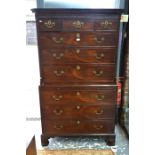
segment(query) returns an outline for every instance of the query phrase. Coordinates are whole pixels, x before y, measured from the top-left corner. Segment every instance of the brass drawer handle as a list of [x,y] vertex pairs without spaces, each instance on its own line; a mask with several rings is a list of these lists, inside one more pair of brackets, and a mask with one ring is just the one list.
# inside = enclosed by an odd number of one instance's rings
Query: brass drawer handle
[[54,128],[59,130],[63,128],[63,125],[55,125]]
[[112,22],[110,22],[107,20],[104,21],[100,23],[102,27],[107,27],[108,25],[112,25]]
[[60,59],[64,56],[64,53],[60,53],[58,57],[56,53],[53,53],[53,57],[54,57],[59,60]]
[[56,37],[52,37],[52,40],[56,43],[61,44],[59,43],[63,43],[64,39],[65,38],[61,37],[58,39]]
[[59,71],[55,70],[54,73],[56,76],[61,76],[65,73],[64,72],[63,70]]
[[63,112],[63,110],[53,110],[53,112],[57,115],[61,115]]
[[103,114],[104,110],[103,112],[103,109],[99,111],[97,109],[95,113],[96,115],[100,115]]
[[96,100],[100,101],[104,99],[104,95],[97,95],[95,96]]
[[103,43],[104,41],[104,37],[101,37],[99,40],[96,36],[94,39],[97,43]]
[[52,29],[56,24],[54,21],[50,20],[46,21],[48,22],[44,22],[44,25],[48,28]]
[[99,60],[103,58],[104,57],[104,53],[101,53],[99,56],[96,52],[95,57],[95,58]]
[[62,95],[56,96],[54,95],[52,96],[54,100],[55,99],[57,101],[61,100],[63,97]]
[[76,28],[81,29],[84,24],[84,22],[81,22],[78,20],[73,22],[73,26]]
[[94,69],[93,74],[95,74],[95,76],[99,76],[98,77],[102,75],[103,75],[103,71],[102,70],[100,71],[95,71]]
[[93,127],[98,130],[102,129],[103,127],[103,125],[98,125],[100,126],[94,125]]

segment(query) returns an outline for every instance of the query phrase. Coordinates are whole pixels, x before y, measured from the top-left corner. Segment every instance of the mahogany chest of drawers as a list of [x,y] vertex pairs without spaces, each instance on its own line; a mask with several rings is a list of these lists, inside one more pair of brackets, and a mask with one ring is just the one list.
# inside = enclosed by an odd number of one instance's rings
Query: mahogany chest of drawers
[[40,70],[40,85],[39,89],[42,129],[42,134],[41,138],[43,146],[48,144],[48,138],[56,136],[95,136],[97,135],[104,136],[109,145],[115,145],[115,112],[117,91],[116,80],[116,63],[118,40],[119,26],[121,10],[115,9],[69,9],[34,9],[31,11],[35,12],[37,29]]

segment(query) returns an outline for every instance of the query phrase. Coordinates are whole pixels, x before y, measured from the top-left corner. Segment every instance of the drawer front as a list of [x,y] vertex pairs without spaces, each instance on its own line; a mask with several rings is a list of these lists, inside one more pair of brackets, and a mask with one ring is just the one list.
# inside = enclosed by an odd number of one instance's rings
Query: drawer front
[[60,47],[65,45],[66,46],[117,46],[117,33],[111,32],[97,33],[89,32],[80,33],[80,32],[61,32],[51,32],[53,33],[41,32],[43,33],[39,33],[38,39],[39,39],[38,41],[40,45],[40,47],[51,47],[56,46]]
[[42,132],[48,134],[59,134],[57,135],[64,134],[79,134],[94,133],[92,134],[99,133],[114,133],[114,120],[90,120],[84,121],[86,120],[50,120],[42,119]]
[[41,49],[40,53],[41,55],[41,60],[44,66],[45,65],[57,64],[70,63],[105,63],[110,63],[114,64],[116,60],[116,48],[68,48],[62,49],[64,48],[58,48],[52,49],[44,48],[46,49]]
[[93,82],[100,83],[105,82],[114,83],[115,81],[115,65],[88,65],[84,64],[80,65],[70,65],[66,64],[62,65],[56,64],[58,65],[53,65],[49,67],[47,66],[42,67],[42,74],[43,82],[46,83],[61,82],[68,83],[66,82],[73,83],[79,83],[77,82],[83,83],[81,82],[88,83]]
[[52,19],[48,18],[50,19],[41,19],[37,20],[37,27],[38,31],[58,31],[62,30],[62,21],[59,19]]
[[60,105],[54,104],[52,105],[44,103],[41,106],[41,116],[47,119],[71,119],[69,118],[76,119],[110,119],[114,119],[115,115],[115,105],[88,105],[90,106],[81,104],[70,103],[66,105],[64,104]]
[[49,106],[52,106],[53,104],[60,105],[65,105],[69,103],[76,104],[84,104],[82,105],[96,104],[101,105],[99,104],[110,105],[115,105],[116,99],[117,91],[116,87],[110,87],[108,86],[104,88],[97,87],[93,88],[91,86],[87,86],[85,87],[72,87],[74,88],[68,87],[63,88],[59,87],[40,87],[40,96],[41,104],[45,104]]

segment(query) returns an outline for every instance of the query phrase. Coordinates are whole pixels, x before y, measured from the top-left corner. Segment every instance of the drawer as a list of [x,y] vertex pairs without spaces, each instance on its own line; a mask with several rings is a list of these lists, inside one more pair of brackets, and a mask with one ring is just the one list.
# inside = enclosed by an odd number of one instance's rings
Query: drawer
[[115,124],[114,123],[114,119],[112,120],[52,120],[42,119],[42,132],[48,134],[58,134],[60,137],[61,133],[62,135],[71,134],[79,134],[94,133],[92,134],[99,133],[114,133],[114,128]]
[[115,117],[115,105],[109,104],[111,105],[91,105],[77,104],[69,102],[69,104],[61,104],[63,105],[57,104],[49,104],[45,102],[43,102],[41,106],[41,116],[47,119],[71,119],[69,118],[76,119],[111,119]]
[[52,19],[48,18],[50,19],[38,19],[37,22],[37,30],[40,31],[58,31],[62,30],[62,21],[59,19]]
[[54,46],[61,47],[61,46],[64,47],[64,45],[67,46],[117,46],[117,33],[111,32],[99,32],[101,33],[95,32],[97,33],[89,32],[82,32],[84,33],[76,32],[41,32],[38,37],[38,41],[41,48],[46,47],[50,47],[50,48]]
[[42,73],[41,78],[42,76],[43,83],[47,84],[52,83],[59,82],[68,83],[89,83],[93,82],[100,83],[105,82],[110,83],[114,83],[115,81],[115,65],[94,65],[84,64],[78,65],[71,64],[73,65],[68,64],[60,65],[62,64],[58,64],[56,65],[46,66],[42,67]]
[[111,18],[106,18],[108,19],[96,20],[95,19],[94,26],[94,30],[105,30],[118,31],[119,27],[119,20],[114,18],[109,19]]
[[94,24],[93,19],[65,19],[67,20],[63,20],[63,30],[66,31],[66,30],[69,31],[89,31],[94,29]]
[[64,105],[71,103],[74,105],[75,104],[84,104],[82,105],[96,104],[101,105],[99,104],[106,105],[115,105],[117,92],[116,86],[107,86],[99,87],[87,86],[79,87],[75,86],[69,87],[64,87],[56,86],[58,87],[45,86],[41,87],[39,87],[40,92],[40,96],[41,104],[45,104],[49,106],[51,106],[54,104],[61,105],[65,104]]
[[52,49],[46,48],[41,49],[40,52],[41,57],[40,58],[42,62],[43,65],[59,64],[70,63],[106,63],[104,64],[109,63],[114,64],[116,60],[116,48],[112,48],[112,47],[107,48],[103,47],[104,48],[64,48],[56,48]]

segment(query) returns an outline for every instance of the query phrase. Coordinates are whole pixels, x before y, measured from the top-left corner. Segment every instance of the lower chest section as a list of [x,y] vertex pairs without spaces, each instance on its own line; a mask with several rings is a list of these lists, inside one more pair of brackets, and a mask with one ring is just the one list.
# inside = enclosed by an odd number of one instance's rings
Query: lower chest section
[[42,129],[44,133],[62,134],[69,133],[67,134],[73,133],[71,134],[77,133],[82,134],[89,133],[87,134],[98,133],[114,133],[115,116],[116,96],[117,91],[116,86],[112,85],[110,86],[99,86],[101,87],[90,86],[76,87],[78,86],[66,87],[62,87],[58,86],[54,87],[48,86],[40,87],[40,102],[42,121]]

